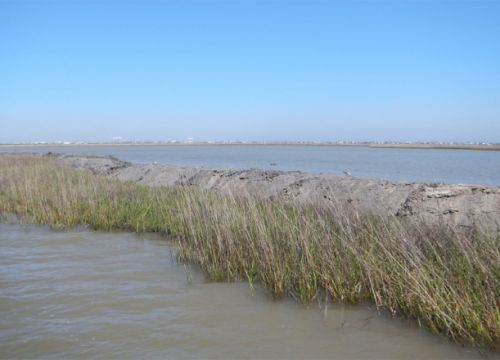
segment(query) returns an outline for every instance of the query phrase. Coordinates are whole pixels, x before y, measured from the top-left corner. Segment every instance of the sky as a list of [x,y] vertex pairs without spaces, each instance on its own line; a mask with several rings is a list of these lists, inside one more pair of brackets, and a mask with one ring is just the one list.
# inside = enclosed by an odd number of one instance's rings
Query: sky
[[415,141],[500,142],[500,1],[242,1],[92,0],[43,1],[0,1],[0,143],[47,141],[108,141],[115,137],[131,140],[183,140],[189,137],[199,141],[219,140],[266,141]]

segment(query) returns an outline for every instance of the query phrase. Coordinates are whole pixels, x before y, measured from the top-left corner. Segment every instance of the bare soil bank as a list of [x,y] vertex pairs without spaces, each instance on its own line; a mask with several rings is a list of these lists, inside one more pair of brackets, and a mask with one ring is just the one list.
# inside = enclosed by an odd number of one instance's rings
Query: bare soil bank
[[246,195],[272,199],[287,199],[301,201],[317,200],[336,201],[349,204],[358,210],[371,212],[381,215],[393,215],[399,217],[419,217],[427,221],[448,223],[463,226],[483,225],[498,230],[500,229],[500,188],[491,186],[453,184],[405,183],[330,174],[313,174],[296,171],[290,172],[252,169],[246,170],[215,170],[154,164],[145,165],[128,163],[113,157],[102,157],[83,155],[57,154],[41,155],[54,157],[75,168],[89,170],[96,174],[103,175],[124,181],[132,181],[151,186],[170,186],[181,185],[194,186],[227,194]]

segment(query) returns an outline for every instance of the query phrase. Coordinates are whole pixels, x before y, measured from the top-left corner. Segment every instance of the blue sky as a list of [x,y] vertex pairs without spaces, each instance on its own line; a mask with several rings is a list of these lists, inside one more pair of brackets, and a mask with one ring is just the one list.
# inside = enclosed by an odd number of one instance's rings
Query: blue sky
[[184,139],[192,136],[197,140],[333,140],[500,141],[500,1],[259,1],[4,1],[0,0],[0,142],[76,140],[106,141],[116,136],[140,140]]

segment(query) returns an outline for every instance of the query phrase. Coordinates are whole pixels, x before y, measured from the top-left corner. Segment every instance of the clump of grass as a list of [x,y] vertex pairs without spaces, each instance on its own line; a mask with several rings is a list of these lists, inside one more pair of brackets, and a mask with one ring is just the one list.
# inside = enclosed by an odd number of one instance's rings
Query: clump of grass
[[179,258],[199,264],[215,281],[232,281],[238,279],[262,282],[276,298],[289,295],[306,304],[325,291],[333,300],[351,303],[370,301],[394,314],[414,318],[433,332],[445,334],[454,340],[499,349],[500,337],[500,234],[476,229],[466,230],[358,213],[331,203],[299,203],[259,200],[248,197],[231,197],[190,188],[145,187],[134,183],[121,182],[68,168],[52,159],[2,156],[0,160],[0,212],[20,215],[29,222],[49,224],[55,227],[69,227],[85,223],[100,231],[117,229],[160,232],[175,235],[179,242]]
[[14,213],[35,224],[48,224],[57,228],[69,228],[81,224],[87,224],[98,230],[128,230],[140,232],[148,231],[170,233],[176,216],[176,204],[175,199],[180,190],[172,189],[165,191],[161,189],[142,186],[129,182],[114,181],[93,175],[89,172],[70,169],[54,160],[46,158],[14,157],[1,156],[0,161],[0,211],[4,213]]

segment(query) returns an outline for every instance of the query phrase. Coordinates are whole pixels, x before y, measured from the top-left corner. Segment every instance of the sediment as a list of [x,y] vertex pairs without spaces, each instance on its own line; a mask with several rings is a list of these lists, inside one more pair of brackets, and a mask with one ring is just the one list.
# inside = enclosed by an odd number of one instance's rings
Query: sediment
[[226,194],[255,196],[259,198],[292,200],[297,201],[333,201],[348,205],[359,211],[371,212],[378,215],[419,218],[425,221],[444,223],[467,227],[478,225],[500,230],[500,188],[493,186],[431,183],[397,182],[331,174],[315,174],[296,171],[275,171],[254,169],[242,170],[222,170],[154,164],[134,164],[112,157],[66,154],[50,154],[41,155],[57,159],[74,168],[87,170],[97,174],[124,181],[131,181],[150,186],[193,186]]

